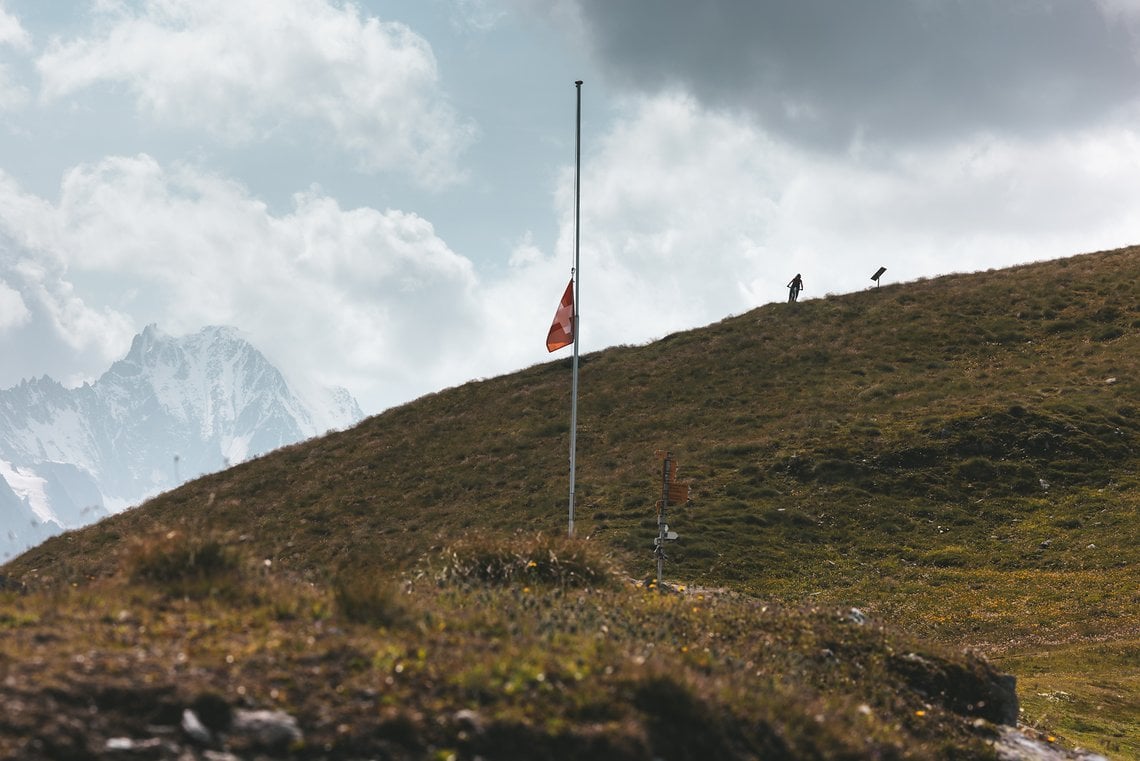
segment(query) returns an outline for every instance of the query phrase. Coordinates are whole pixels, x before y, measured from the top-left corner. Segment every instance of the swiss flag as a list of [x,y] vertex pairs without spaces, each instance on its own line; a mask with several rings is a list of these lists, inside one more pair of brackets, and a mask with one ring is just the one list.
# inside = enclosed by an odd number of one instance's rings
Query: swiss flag
[[549,353],[574,343],[574,306],[573,279],[572,277],[563,295],[547,337],[546,345]]

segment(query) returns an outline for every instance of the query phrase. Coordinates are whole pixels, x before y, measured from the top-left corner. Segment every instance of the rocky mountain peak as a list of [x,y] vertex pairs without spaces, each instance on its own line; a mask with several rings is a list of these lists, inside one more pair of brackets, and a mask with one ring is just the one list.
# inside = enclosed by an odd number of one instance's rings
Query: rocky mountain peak
[[171,337],[152,324],[133,338],[129,351],[94,382],[71,390],[45,375],[0,393],[0,559],[65,528],[74,527],[137,503],[178,483],[335,428],[348,427],[363,417],[358,405],[345,389],[323,389],[318,401],[301,397],[277,368],[234,327],[210,325],[189,336]]

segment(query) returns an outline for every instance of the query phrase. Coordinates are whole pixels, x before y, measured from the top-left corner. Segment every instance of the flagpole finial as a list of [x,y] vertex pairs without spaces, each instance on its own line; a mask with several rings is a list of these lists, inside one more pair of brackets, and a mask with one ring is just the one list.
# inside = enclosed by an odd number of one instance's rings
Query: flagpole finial
[[576,86],[580,87],[583,83],[583,81],[581,80],[576,80],[575,83]]

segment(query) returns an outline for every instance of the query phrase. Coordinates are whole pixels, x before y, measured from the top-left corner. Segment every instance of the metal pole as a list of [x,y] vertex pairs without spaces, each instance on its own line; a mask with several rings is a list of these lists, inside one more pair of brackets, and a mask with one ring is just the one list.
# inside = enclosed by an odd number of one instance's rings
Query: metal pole
[[580,303],[579,270],[580,251],[579,247],[580,201],[581,93],[582,80],[575,81],[577,96],[575,155],[574,212],[574,292],[572,322],[573,336],[572,406],[571,415],[570,446],[569,460],[570,464],[568,523],[568,534],[572,539],[575,534],[574,519],[575,497],[576,445],[580,329],[579,320]]

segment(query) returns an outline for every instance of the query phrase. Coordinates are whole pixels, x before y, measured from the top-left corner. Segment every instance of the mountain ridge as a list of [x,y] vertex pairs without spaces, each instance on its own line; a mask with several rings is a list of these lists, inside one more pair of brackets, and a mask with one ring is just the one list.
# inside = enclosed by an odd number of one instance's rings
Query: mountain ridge
[[296,396],[281,373],[234,328],[210,325],[193,334],[173,339],[151,324],[133,338],[130,349],[95,381],[70,389],[45,375],[0,392],[0,473],[5,479],[5,500],[24,502],[5,527],[10,551],[24,541],[34,543],[55,530],[76,527],[139,502],[184,480],[325,432],[320,423],[342,428],[363,417],[351,396],[339,395],[340,407],[315,408]]

